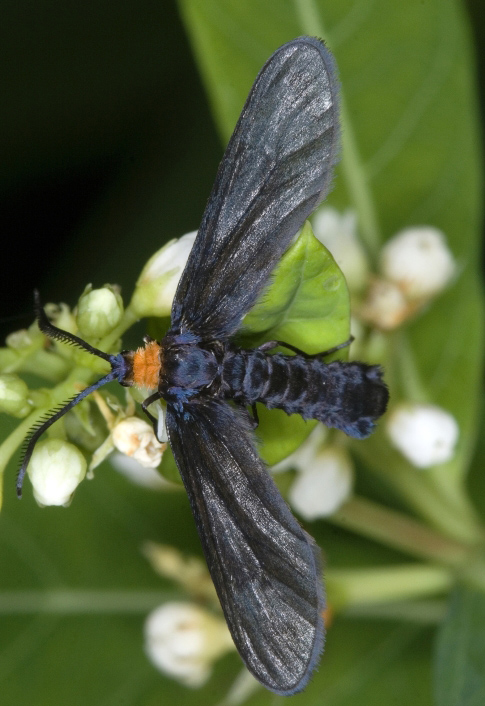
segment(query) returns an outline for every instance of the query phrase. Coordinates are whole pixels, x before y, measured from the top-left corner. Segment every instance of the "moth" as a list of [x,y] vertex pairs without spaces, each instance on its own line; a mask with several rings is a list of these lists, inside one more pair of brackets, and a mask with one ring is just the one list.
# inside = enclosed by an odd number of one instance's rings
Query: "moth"
[[[97,388],[115,379],[124,386],[136,385],[154,390],[141,406],[157,431],[157,419],[148,411],[151,404],[162,398],[167,403],[166,424],[171,447],[189,498],[205,556],[232,638],[248,670],[269,690],[287,696],[304,689],[318,661],[324,642],[324,597],[319,549],[293,516],[258,455],[253,438],[255,419],[248,411],[258,403],[320,421],[358,439],[367,437],[386,408],[388,393],[380,367],[357,362],[324,362],[324,356],[334,350],[311,356],[286,343],[273,340],[251,350],[239,348],[232,340],[243,318],[262,293],[278,261],[305,220],[328,192],[339,144],[338,87],[333,58],[321,41],[303,36],[280,47],[263,66],[251,90],[217,172],[215,183],[173,302],[170,329],[160,343],[146,337],[144,348],[110,355],[50,323],[36,296],[36,314],[40,329],[50,338],[75,345],[109,362],[112,371],[57,410],[31,434],[18,478],[18,495],[36,441],[48,427]],[[270,353],[277,346],[289,348],[290,354]]]

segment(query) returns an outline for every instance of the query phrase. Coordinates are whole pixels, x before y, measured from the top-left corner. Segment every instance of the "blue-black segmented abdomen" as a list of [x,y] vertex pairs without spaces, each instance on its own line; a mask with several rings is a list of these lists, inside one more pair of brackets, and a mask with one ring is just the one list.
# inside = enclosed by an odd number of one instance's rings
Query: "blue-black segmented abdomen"
[[239,350],[225,358],[223,376],[227,389],[227,396],[248,404],[259,402],[270,408],[279,408],[290,414],[299,414],[305,419],[316,419],[331,427],[337,428],[354,437],[361,438],[367,437],[373,430],[375,422],[385,411],[388,399],[388,390],[382,379],[381,367],[355,362],[336,362],[326,363],[319,357],[308,358],[301,355],[292,356],[280,354],[269,355],[257,350]]

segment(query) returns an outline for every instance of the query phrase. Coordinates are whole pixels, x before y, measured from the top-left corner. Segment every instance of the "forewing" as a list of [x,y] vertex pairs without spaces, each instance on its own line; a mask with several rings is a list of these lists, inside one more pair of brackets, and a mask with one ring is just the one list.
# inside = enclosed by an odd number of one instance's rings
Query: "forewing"
[[256,452],[245,420],[241,413],[221,400],[199,400],[187,404],[179,411],[169,403],[167,411],[167,426],[172,449],[189,498],[210,572],[235,644],[249,671],[267,688],[280,694],[291,694],[304,688],[323,648],[323,626],[322,613],[324,606],[319,550],[292,515]]
[[189,331],[206,340],[229,336],[237,329],[244,315],[253,304],[275,266],[298,229],[328,191],[338,148],[338,89],[332,57],[323,44],[314,38],[302,37],[284,45],[273,54],[261,70],[251,90],[219,168],[197,237],[178,287],[172,309],[172,331]]

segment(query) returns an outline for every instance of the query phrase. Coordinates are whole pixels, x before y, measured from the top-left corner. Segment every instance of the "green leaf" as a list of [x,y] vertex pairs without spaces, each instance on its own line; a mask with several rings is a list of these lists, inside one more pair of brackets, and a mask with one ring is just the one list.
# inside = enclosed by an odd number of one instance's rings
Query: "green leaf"
[[350,309],[349,296],[344,276],[330,253],[313,234],[310,223],[306,222],[298,238],[286,252],[274,272],[269,286],[243,321],[244,330],[254,334],[259,334],[258,341],[280,340],[290,343],[309,353],[318,353],[329,349],[347,340],[350,332]]
[[456,590],[450,601],[449,614],[437,634],[434,674],[434,686],[436,706],[482,706],[485,702],[485,597],[484,593],[465,588],[461,588]]
[[[306,222],[298,238],[286,252],[274,272],[269,286],[243,321],[243,330],[240,338],[243,346],[254,347],[265,341],[280,340],[293,345],[309,353],[323,352],[349,339],[350,327],[349,296],[344,276],[328,251],[313,235],[310,223]],[[294,451],[315,427],[316,421],[305,421],[298,415],[287,416],[282,410],[269,410],[258,404],[259,425],[257,433],[262,442],[258,450],[268,465],[274,465]]]

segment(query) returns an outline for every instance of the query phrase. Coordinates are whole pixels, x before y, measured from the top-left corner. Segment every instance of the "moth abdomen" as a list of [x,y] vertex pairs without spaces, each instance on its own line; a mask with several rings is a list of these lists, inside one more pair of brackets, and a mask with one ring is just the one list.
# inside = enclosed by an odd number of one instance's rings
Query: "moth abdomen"
[[299,414],[305,419],[317,419],[329,427],[337,428],[354,437],[365,438],[372,432],[376,421],[385,411],[388,399],[388,389],[383,381],[381,367],[355,362],[346,363],[337,361],[326,364],[320,357],[307,357],[300,355],[266,354],[259,350],[239,350],[224,362],[224,380],[230,389],[230,395],[249,404],[260,402],[270,409],[275,408],[283,409],[287,414]]

